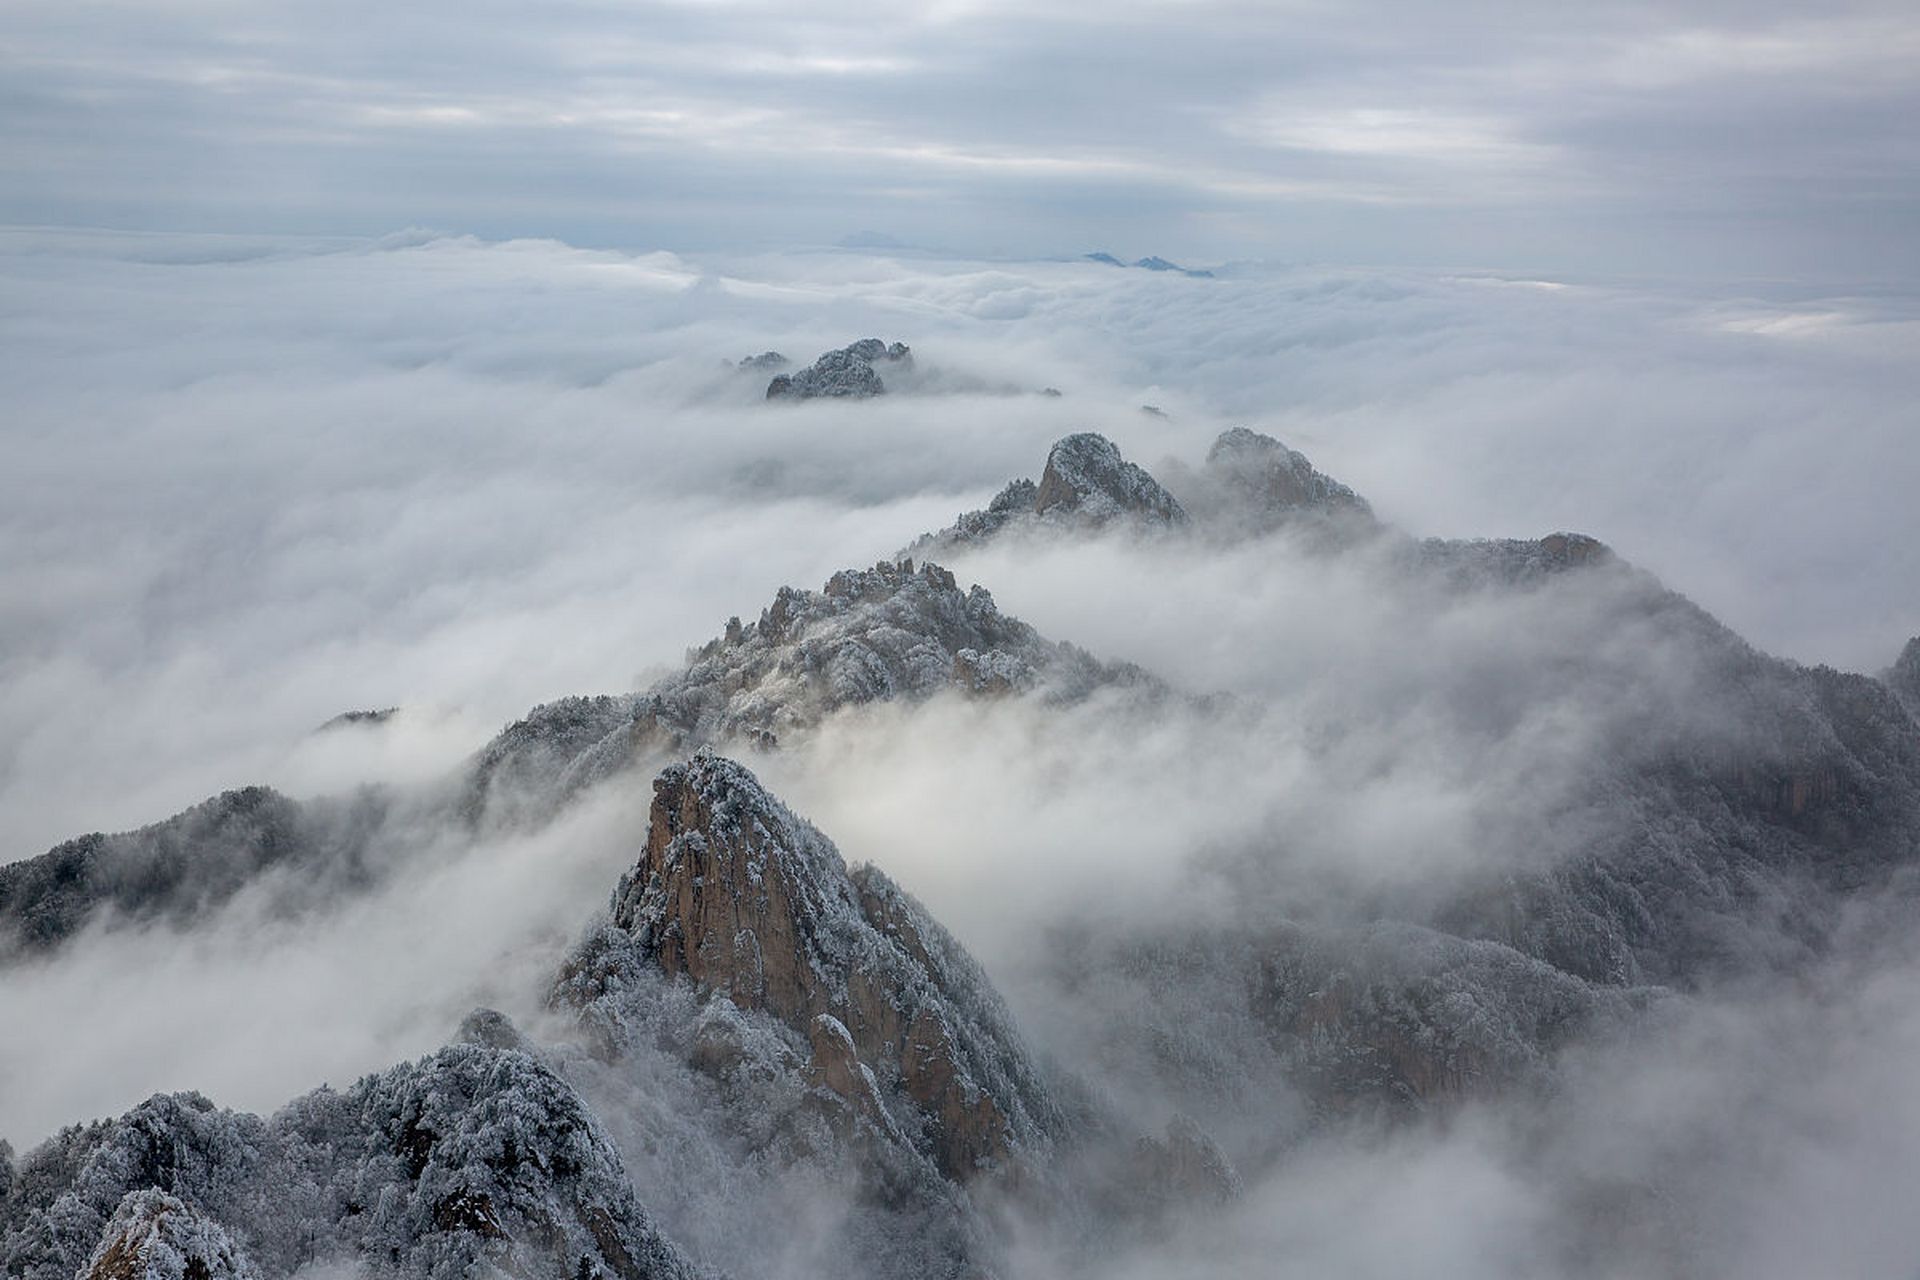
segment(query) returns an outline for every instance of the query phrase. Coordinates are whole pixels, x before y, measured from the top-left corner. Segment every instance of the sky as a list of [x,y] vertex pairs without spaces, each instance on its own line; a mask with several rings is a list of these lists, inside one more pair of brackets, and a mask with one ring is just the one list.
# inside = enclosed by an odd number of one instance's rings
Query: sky
[[211,0],[15,0],[0,19],[0,222],[202,231],[374,235],[409,226],[645,250],[775,249],[877,236],[973,258],[1071,255],[1093,249],[1210,262],[1248,258],[1873,289],[1913,286],[1920,259],[1920,23],[1902,0],[1532,4],[1393,0],[1074,4],[989,0],[791,5],[730,0],[280,4]]

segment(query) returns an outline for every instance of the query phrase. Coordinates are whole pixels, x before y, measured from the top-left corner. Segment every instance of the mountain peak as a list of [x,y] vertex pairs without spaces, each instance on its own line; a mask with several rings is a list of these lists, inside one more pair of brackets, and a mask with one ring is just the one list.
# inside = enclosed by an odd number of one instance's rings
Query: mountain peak
[[1033,513],[1044,516],[1051,512],[1070,513],[1076,522],[1099,526],[1124,516],[1133,516],[1149,524],[1172,526],[1186,525],[1189,516],[1179,502],[1142,468],[1125,460],[1114,443],[1098,433],[1082,432],[1063,438],[1052,447],[1034,497]]
[[880,339],[870,337],[822,354],[811,366],[792,374],[778,374],[768,383],[766,399],[869,398],[886,393],[887,388],[876,366],[905,371],[912,369],[911,349],[905,344],[897,341],[889,344]]
[[1103,665],[1082,650],[1050,642],[1024,623],[999,611],[990,593],[978,586],[962,588],[951,572],[934,563],[899,559],[835,573],[818,592],[782,587],[753,623],[731,619],[721,635],[688,652],[688,666],[637,695],[566,699],[537,708],[499,734],[476,758],[468,785],[473,813],[528,808],[537,814],[653,752],[680,753],[706,743],[772,748],[845,706],[886,701],[920,702],[946,690],[984,694],[1037,690],[1072,701],[1114,683],[1148,683],[1134,668]]
[[1103,250],[1082,254],[1084,260],[1115,267],[1139,269],[1157,272],[1170,272],[1193,278],[1213,278],[1213,272],[1200,269],[1188,269],[1158,255],[1149,255],[1129,263]]
[[1081,432],[1061,439],[1051,447],[1039,483],[1029,479],[1012,480],[983,510],[964,513],[946,530],[922,536],[901,554],[940,553],[984,541],[1009,528],[1096,529],[1123,522],[1149,529],[1184,528],[1191,522],[1182,504],[1146,470],[1126,460],[1112,441],[1096,432]]

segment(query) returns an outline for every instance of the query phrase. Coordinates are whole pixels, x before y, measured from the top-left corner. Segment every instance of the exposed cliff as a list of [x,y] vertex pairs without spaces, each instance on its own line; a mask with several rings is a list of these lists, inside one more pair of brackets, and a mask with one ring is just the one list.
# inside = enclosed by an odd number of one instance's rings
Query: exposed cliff
[[[917,1145],[947,1177],[963,1181],[1043,1158],[1067,1123],[1000,999],[971,957],[910,898],[872,867],[849,871],[830,842],[766,792],[747,769],[704,751],[659,775],[644,855],[615,896],[612,924],[667,975],[685,977],[748,1012],[770,1014],[808,1046],[811,1076],[889,1133],[922,1135]],[[569,1000],[594,999],[593,989],[565,986]]]

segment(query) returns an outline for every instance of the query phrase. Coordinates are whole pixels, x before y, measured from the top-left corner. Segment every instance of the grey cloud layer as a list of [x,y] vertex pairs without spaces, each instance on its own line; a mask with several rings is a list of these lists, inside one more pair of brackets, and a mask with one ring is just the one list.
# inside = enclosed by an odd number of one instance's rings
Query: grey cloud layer
[[1915,84],[1920,32],[1904,5],[1793,6],[1423,6],[1377,0],[1365,5],[1136,4],[1103,10],[960,3],[930,7],[626,4],[283,8],[234,5],[19,4],[6,16],[10,129],[0,155],[10,221],[372,232],[408,222],[671,247],[825,242],[869,226],[967,251],[1062,252],[1109,242],[1130,252],[1474,264],[1566,270],[1913,278]]

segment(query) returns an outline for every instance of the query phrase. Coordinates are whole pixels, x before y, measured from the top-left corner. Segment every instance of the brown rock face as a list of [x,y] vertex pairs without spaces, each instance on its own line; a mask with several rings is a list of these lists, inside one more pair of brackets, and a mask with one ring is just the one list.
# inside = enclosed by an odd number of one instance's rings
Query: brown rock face
[[849,874],[833,845],[769,796],[745,768],[704,752],[659,776],[643,857],[616,897],[614,923],[647,949],[665,971],[725,995],[741,1008],[771,1014],[806,1036],[813,1052],[808,1077],[879,1121],[889,1105],[915,1107],[924,1117],[928,1153],[948,1177],[967,1178],[1047,1147],[1059,1117],[994,991],[968,955],[885,877],[867,867]]
[[225,1230],[178,1199],[156,1189],[129,1193],[122,1201],[93,1254],[81,1272],[81,1280],[248,1280],[255,1274],[237,1250]]

